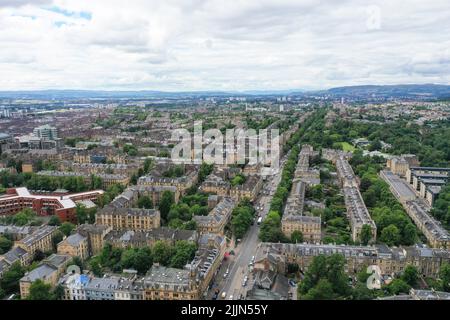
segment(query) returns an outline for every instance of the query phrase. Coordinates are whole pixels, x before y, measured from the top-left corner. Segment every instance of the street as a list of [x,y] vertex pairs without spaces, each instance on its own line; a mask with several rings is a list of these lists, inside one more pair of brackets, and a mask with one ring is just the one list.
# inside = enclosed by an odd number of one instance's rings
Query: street
[[[250,263],[255,255],[260,241],[258,237],[260,226],[255,222],[250,228],[246,235],[236,247],[230,250],[234,251],[235,255],[230,255],[228,261],[224,261],[216,278],[216,282],[207,295],[209,299],[213,296],[215,290],[219,288],[219,299],[235,300],[240,299],[241,296],[245,298],[247,290],[253,287],[253,282]],[[264,219],[270,208],[270,203],[280,181],[282,169],[289,155],[289,151],[280,161],[280,170],[274,175],[268,177],[264,184],[259,196],[254,204],[256,210],[256,214]],[[249,276],[245,288],[243,285],[243,280],[245,276]],[[224,275],[227,269],[229,270],[228,276],[224,279]],[[225,292],[225,298],[222,297]]]

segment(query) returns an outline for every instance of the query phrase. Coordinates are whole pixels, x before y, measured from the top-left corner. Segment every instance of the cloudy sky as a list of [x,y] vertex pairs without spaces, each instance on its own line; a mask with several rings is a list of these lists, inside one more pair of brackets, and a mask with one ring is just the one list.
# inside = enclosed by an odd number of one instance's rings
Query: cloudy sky
[[126,0],[0,0],[0,90],[62,89],[161,90],[173,91],[192,90],[237,90],[322,89],[336,86],[366,84],[428,83],[450,84],[450,0],[375,0],[371,1],[339,0]]

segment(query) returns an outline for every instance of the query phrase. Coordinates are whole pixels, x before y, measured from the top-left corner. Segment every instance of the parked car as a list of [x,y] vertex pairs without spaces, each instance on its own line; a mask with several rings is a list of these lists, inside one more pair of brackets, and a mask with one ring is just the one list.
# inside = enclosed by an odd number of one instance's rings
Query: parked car
[[227,298],[226,297],[226,292],[224,292],[226,291],[222,292],[221,297],[223,299]]

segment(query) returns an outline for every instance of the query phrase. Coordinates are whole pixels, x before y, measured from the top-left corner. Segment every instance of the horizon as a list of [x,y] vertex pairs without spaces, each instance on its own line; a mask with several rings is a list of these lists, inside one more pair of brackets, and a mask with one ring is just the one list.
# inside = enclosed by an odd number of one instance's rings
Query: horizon
[[203,90],[202,89],[196,90],[188,90],[184,91],[178,90],[165,90],[143,89],[136,90],[126,89],[76,89],[60,88],[38,89],[33,89],[29,90],[25,89],[17,90],[0,90],[0,93],[10,93],[33,92],[108,92],[127,93],[125,92],[136,93],[146,93],[144,92],[155,93],[211,93],[218,92],[216,93],[244,94],[248,94],[252,92],[261,93],[266,93],[264,92],[273,93],[309,93],[327,91],[340,88],[376,87],[388,87],[411,86],[446,86],[450,87],[450,84],[438,83],[399,83],[397,84],[368,84],[350,85],[313,89],[310,90],[301,88],[288,89],[261,89],[239,90],[221,90],[217,89]]

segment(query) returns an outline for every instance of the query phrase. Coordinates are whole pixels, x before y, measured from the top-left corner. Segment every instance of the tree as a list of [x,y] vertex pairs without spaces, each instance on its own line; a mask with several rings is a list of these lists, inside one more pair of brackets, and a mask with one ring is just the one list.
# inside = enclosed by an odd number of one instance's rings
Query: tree
[[27,224],[32,220],[35,215],[35,214],[31,209],[27,208],[25,208],[13,216],[13,224],[19,226],[23,226]]
[[292,232],[291,237],[291,242],[294,243],[299,243],[303,242],[303,235],[301,231],[296,230]]
[[335,297],[331,283],[326,279],[321,279],[317,284],[317,285],[310,289],[307,294],[302,297],[303,299],[308,300],[329,300],[334,298]]
[[442,286],[444,291],[449,292],[450,292],[450,265],[449,263],[445,263],[441,265],[440,273],[440,277],[442,281]]
[[84,266],[82,261],[80,257],[76,256],[74,258],[73,256],[71,263],[70,261],[69,265],[74,265],[78,266],[82,271],[84,267]]
[[203,182],[209,174],[211,174],[214,165],[212,164],[208,164],[204,162],[200,166],[198,178],[199,182],[199,183]]
[[142,196],[138,198],[137,204],[139,208],[151,209],[153,208],[153,204],[152,199],[148,196]]
[[414,287],[416,286],[419,279],[419,275],[418,271],[416,267],[412,265],[408,265],[404,270],[403,275],[402,273],[401,279],[406,282],[409,286]]
[[170,260],[170,267],[177,268],[183,268],[186,264],[192,260],[195,254],[197,248],[195,244],[187,242],[188,241],[177,241],[174,248],[174,253]]
[[152,249],[153,257],[154,262],[160,263],[160,264],[165,266],[169,265],[170,260],[173,252],[173,248],[170,245],[163,241],[156,241]]
[[59,228],[59,229],[65,236],[69,236],[71,233],[73,229],[74,231],[75,225],[69,222],[64,222]]
[[380,141],[378,140],[376,140],[372,142],[369,147],[369,151],[381,150],[382,149],[382,145]]
[[101,189],[103,185],[103,181],[101,177],[95,175],[91,175],[91,182],[90,189],[94,190],[97,189]]
[[372,184],[371,179],[369,177],[365,176],[363,176],[360,183],[360,188],[361,192],[364,192],[368,190],[368,189]]
[[263,222],[262,222],[259,235],[260,239],[264,242],[278,242],[285,238],[280,228],[281,224],[281,219],[279,214],[275,211],[270,211],[267,215]]
[[[300,295],[305,297],[306,299],[314,297],[320,297],[323,292],[323,298],[348,297],[351,293],[351,289],[348,283],[348,277],[347,277],[344,269],[345,263],[345,258],[339,254],[334,254],[328,257],[320,255],[314,258],[300,285],[298,290]],[[327,284],[323,283],[318,286],[320,281],[326,280]],[[331,284],[331,294],[328,289],[328,284]]]
[[60,284],[58,284],[53,291],[53,294],[56,300],[62,300],[64,296],[65,292],[64,287]]
[[92,258],[89,263],[90,269],[93,273],[94,275],[98,277],[102,277],[103,275],[103,271],[100,263],[100,259],[98,256]]
[[167,190],[163,192],[161,198],[159,205],[159,209],[161,216],[162,219],[166,220],[169,213],[171,207],[174,202],[174,195],[171,191],[167,191]]
[[3,236],[0,236],[0,255],[1,255],[9,251],[12,246],[13,242],[9,239]]
[[416,228],[412,223],[407,223],[405,227],[403,228],[402,237],[402,243],[405,245],[413,245],[416,241],[417,237],[417,233]]
[[57,226],[61,225],[61,223],[59,217],[55,215],[53,215],[49,220],[48,225],[53,226]]
[[25,273],[25,269],[21,266],[20,262],[15,262],[9,269],[9,270],[5,272],[0,280],[0,285],[6,294],[10,294],[19,291],[19,280],[23,277]]
[[77,221],[78,224],[81,224],[85,223],[88,219],[88,211],[85,205],[81,203],[77,203],[76,211]]
[[391,294],[396,295],[400,294],[401,293],[409,293],[409,292],[411,288],[404,280],[400,279],[394,279],[387,287],[387,288]]
[[400,239],[400,234],[399,230],[395,225],[391,224],[383,229],[381,233],[380,240],[389,246],[392,246],[398,243]]
[[56,252],[57,246],[57,244],[61,242],[63,240],[64,236],[64,234],[59,230],[57,230],[53,236],[52,239],[53,248]]
[[154,165],[154,163],[152,159],[146,159],[144,162],[143,168],[144,174],[148,174]]
[[40,279],[38,279],[31,284],[30,289],[29,295],[27,297],[28,300],[55,300],[55,297],[52,291],[52,289],[51,285],[44,282]]
[[365,245],[367,245],[372,238],[372,229],[370,225],[366,224],[365,223],[362,227],[360,235],[360,239],[362,244]]
[[140,274],[145,274],[151,266],[153,261],[152,253],[151,252],[150,248],[146,247],[145,247],[138,250],[135,256],[134,267],[138,272]]

